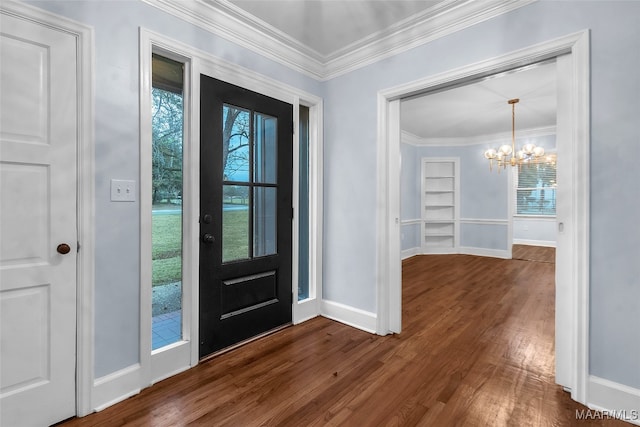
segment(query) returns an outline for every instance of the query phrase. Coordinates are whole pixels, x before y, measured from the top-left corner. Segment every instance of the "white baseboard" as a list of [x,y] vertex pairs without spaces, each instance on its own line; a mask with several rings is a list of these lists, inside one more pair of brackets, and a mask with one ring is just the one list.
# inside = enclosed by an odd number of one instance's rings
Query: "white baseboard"
[[458,248],[454,247],[448,247],[450,248],[442,247],[425,247],[421,249],[421,253],[425,255],[431,255],[431,254],[435,255],[454,254],[458,254],[460,253]]
[[499,258],[506,259],[510,259],[511,255],[510,251],[506,250],[489,249],[485,248],[467,247],[459,247],[459,253],[462,254],[480,256]]
[[512,244],[527,245],[535,246],[552,247],[556,248],[556,241],[531,240],[529,239],[514,239]]
[[313,298],[293,303],[293,324],[298,324],[304,322],[320,315],[319,310],[320,305],[318,299],[314,296]]
[[137,394],[141,392],[140,384],[142,383],[141,374],[141,368],[139,364],[135,364],[128,367],[94,380],[94,386],[92,392],[92,409],[97,412]]
[[332,301],[322,300],[321,305],[321,315],[328,318],[370,333],[376,333],[377,323],[377,318],[376,314]]
[[472,255],[490,257],[508,259],[512,258],[509,250],[502,250],[482,248],[470,247],[446,248],[424,248],[417,247],[401,251],[401,259],[403,260],[413,256],[422,254],[427,255],[436,254],[440,255],[445,254],[457,254]]
[[638,389],[598,377],[593,375],[589,376],[588,393],[588,407],[594,410],[600,411],[611,418],[619,418],[633,424],[640,425],[640,389]]
[[402,251],[401,252],[401,259],[404,260],[420,254],[422,253],[421,248],[419,247],[413,247],[415,248],[406,249]]

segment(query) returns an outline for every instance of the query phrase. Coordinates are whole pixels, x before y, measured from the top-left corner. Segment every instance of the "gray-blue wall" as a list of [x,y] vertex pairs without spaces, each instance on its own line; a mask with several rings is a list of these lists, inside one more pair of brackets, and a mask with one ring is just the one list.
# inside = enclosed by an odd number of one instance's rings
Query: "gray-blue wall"
[[[590,318],[590,372],[596,376],[640,388],[640,259],[640,230],[637,219],[640,215],[640,199],[637,184],[640,180],[640,169],[635,164],[640,156],[640,122],[637,118],[640,102],[640,2],[592,1],[584,2],[562,1],[540,1],[329,81],[325,85],[325,208],[325,297],[368,311],[376,311],[376,236],[376,93],[381,90],[480,61],[585,29],[591,29],[591,187],[590,282],[591,295]],[[476,216],[476,205],[468,204],[460,213],[464,216]],[[494,215],[505,212],[496,205]],[[484,187],[477,197],[487,197]],[[345,206],[351,207],[345,215]]]
[[[113,204],[109,202],[109,179],[114,178],[137,179],[139,171],[138,87],[138,29],[140,25],[302,89],[325,97],[324,206],[324,298],[371,312],[376,312],[376,95],[379,90],[486,59],[585,29],[591,29],[591,244],[590,370],[592,374],[640,389],[640,307],[640,226],[640,199],[638,195],[640,144],[640,121],[636,120],[640,105],[640,2],[593,1],[585,2],[540,1],[321,84],[258,55],[137,2],[45,1],[35,4],[93,26],[96,31],[96,332],[96,377],[107,374],[138,362],[139,288],[139,204]],[[474,216],[472,205],[463,215]]]

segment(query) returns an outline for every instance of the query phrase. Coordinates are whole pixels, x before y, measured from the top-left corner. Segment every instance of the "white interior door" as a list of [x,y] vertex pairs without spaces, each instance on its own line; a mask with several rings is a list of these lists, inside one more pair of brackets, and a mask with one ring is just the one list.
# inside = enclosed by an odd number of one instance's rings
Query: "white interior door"
[[76,203],[77,97],[76,74],[76,41],[75,36],[2,12],[0,24],[0,100],[0,384],[0,426],[48,425],[75,415],[76,325],[76,258],[77,250]]

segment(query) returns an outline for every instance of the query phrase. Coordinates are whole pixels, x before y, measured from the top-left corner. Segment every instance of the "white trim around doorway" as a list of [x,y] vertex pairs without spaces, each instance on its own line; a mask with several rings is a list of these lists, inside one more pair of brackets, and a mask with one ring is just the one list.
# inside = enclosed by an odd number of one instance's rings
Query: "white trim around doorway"
[[572,157],[576,164],[572,175],[574,187],[572,201],[574,208],[570,220],[573,225],[570,238],[572,255],[570,262],[573,281],[569,284],[573,308],[571,331],[571,397],[581,403],[587,403],[588,398],[589,298],[589,149],[590,145],[589,72],[589,31],[585,30],[481,62],[380,91],[378,95],[378,193],[377,211],[378,223],[377,254],[378,258],[377,307],[377,333],[382,335],[399,332],[401,328],[401,253],[395,250],[400,241],[399,212],[399,145],[400,139],[399,118],[399,103],[402,98],[467,83],[484,77],[567,54],[571,56],[571,117]]

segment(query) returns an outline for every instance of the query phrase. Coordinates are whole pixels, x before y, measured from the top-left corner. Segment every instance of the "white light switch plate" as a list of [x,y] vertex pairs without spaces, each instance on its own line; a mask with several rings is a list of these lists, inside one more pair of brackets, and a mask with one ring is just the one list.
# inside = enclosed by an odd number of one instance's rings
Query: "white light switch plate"
[[129,201],[135,201],[136,197],[135,196],[136,193],[135,182],[134,180],[127,180],[111,179],[111,201],[116,201],[120,202]]

